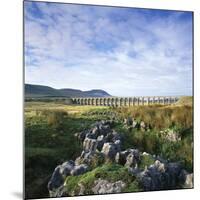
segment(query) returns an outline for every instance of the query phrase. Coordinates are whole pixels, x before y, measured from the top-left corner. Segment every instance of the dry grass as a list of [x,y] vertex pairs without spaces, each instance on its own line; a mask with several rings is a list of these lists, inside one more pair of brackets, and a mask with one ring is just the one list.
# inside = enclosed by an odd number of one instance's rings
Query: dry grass
[[181,97],[177,103],[174,105],[180,106],[187,105],[188,106],[192,106],[193,102],[193,97],[191,96],[184,96],[182,97]]
[[155,105],[153,106],[145,106],[125,107],[115,108],[115,110],[119,113],[122,118],[125,118],[129,116],[134,118],[138,120],[138,121],[142,120],[153,127],[157,129],[167,128],[173,126],[178,126],[184,128],[189,128],[193,126],[193,110],[192,106],[182,105],[184,106],[175,106],[177,105],[169,106],[163,106]]
[[69,113],[81,113],[92,110],[97,109],[99,110],[104,109],[109,107],[101,106],[89,106],[71,105],[67,105],[63,103],[49,102],[26,102],[25,105],[25,112],[27,113],[33,111],[51,110],[61,110],[65,111]]

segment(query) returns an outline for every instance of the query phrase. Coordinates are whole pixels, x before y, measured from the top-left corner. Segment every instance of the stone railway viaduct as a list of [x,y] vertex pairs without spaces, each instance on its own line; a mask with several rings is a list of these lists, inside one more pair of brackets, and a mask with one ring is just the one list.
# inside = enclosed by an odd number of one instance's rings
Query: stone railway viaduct
[[128,106],[147,105],[152,105],[157,104],[168,105],[176,102],[180,99],[177,97],[168,96],[166,97],[161,97],[157,96],[155,97],[98,97],[76,98],[72,98],[72,102],[73,104],[82,105],[104,106]]

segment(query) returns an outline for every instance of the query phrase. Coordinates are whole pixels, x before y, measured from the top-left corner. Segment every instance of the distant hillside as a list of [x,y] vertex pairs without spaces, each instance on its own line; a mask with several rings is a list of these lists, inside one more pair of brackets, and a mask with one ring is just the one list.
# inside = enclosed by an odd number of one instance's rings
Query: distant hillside
[[75,89],[67,89],[69,88],[63,89],[55,89],[51,87],[40,85],[25,84],[25,97],[101,97],[112,96],[103,90],[98,90],[96,89],[87,91],[83,91]]
[[192,106],[193,104],[193,97],[191,96],[184,96],[182,97],[174,104],[179,105],[185,105]]

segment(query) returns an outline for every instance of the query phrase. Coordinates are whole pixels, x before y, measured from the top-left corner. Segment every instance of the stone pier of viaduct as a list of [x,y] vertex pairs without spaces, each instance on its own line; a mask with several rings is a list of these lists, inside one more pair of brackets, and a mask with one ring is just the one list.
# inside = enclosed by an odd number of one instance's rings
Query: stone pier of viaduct
[[166,105],[171,104],[177,102],[179,98],[177,97],[167,96],[169,97],[161,97],[155,96],[157,97],[103,97],[79,98],[72,98],[72,102],[73,104],[84,105],[103,106],[127,106],[144,105],[150,105],[159,104]]

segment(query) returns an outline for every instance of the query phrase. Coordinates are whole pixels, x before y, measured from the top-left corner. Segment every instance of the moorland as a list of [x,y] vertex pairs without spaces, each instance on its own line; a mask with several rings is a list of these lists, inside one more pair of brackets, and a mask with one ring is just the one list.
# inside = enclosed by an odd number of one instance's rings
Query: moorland
[[[102,121],[107,122],[112,122],[110,128],[118,133],[123,140],[121,150],[124,151],[128,149],[137,149],[141,154],[141,158],[138,164],[138,168],[144,170],[151,165],[154,164],[158,157],[162,160],[171,163],[177,162],[181,164],[182,168],[192,175],[193,171],[193,112],[192,97],[182,97],[178,102],[172,105],[162,105],[119,107],[89,106],[71,105],[67,105],[61,100],[56,102],[52,101],[47,102],[37,101],[33,101],[25,102],[25,177],[25,194],[26,198],[40,198],[49,197],[48,184],[56,167],[67,161],[76,159],[81,154],[84,144],[77,139],[76,135],[84,130],[89,130],[93,127],[95,123]],[[119,192],[131,192],[144,191],[144,187],[140,183],[133,174],[131,174],[126,165],[122,165],[114,161],[105,159],[101,160],[97,159],[90,167],[86,173],[75,176],[69,176],[65,177],[65,188],[68,191],[62,196],[69,196],[91,194],[95,192],[90,188],[94,187],[95,181],[100,179],[111,183],[115,183],[121,181],[126,184]],[[170,189],[185,188],[184,184],[180,184]],[[80,187],[84,186],[84,191],[80,192]]]

